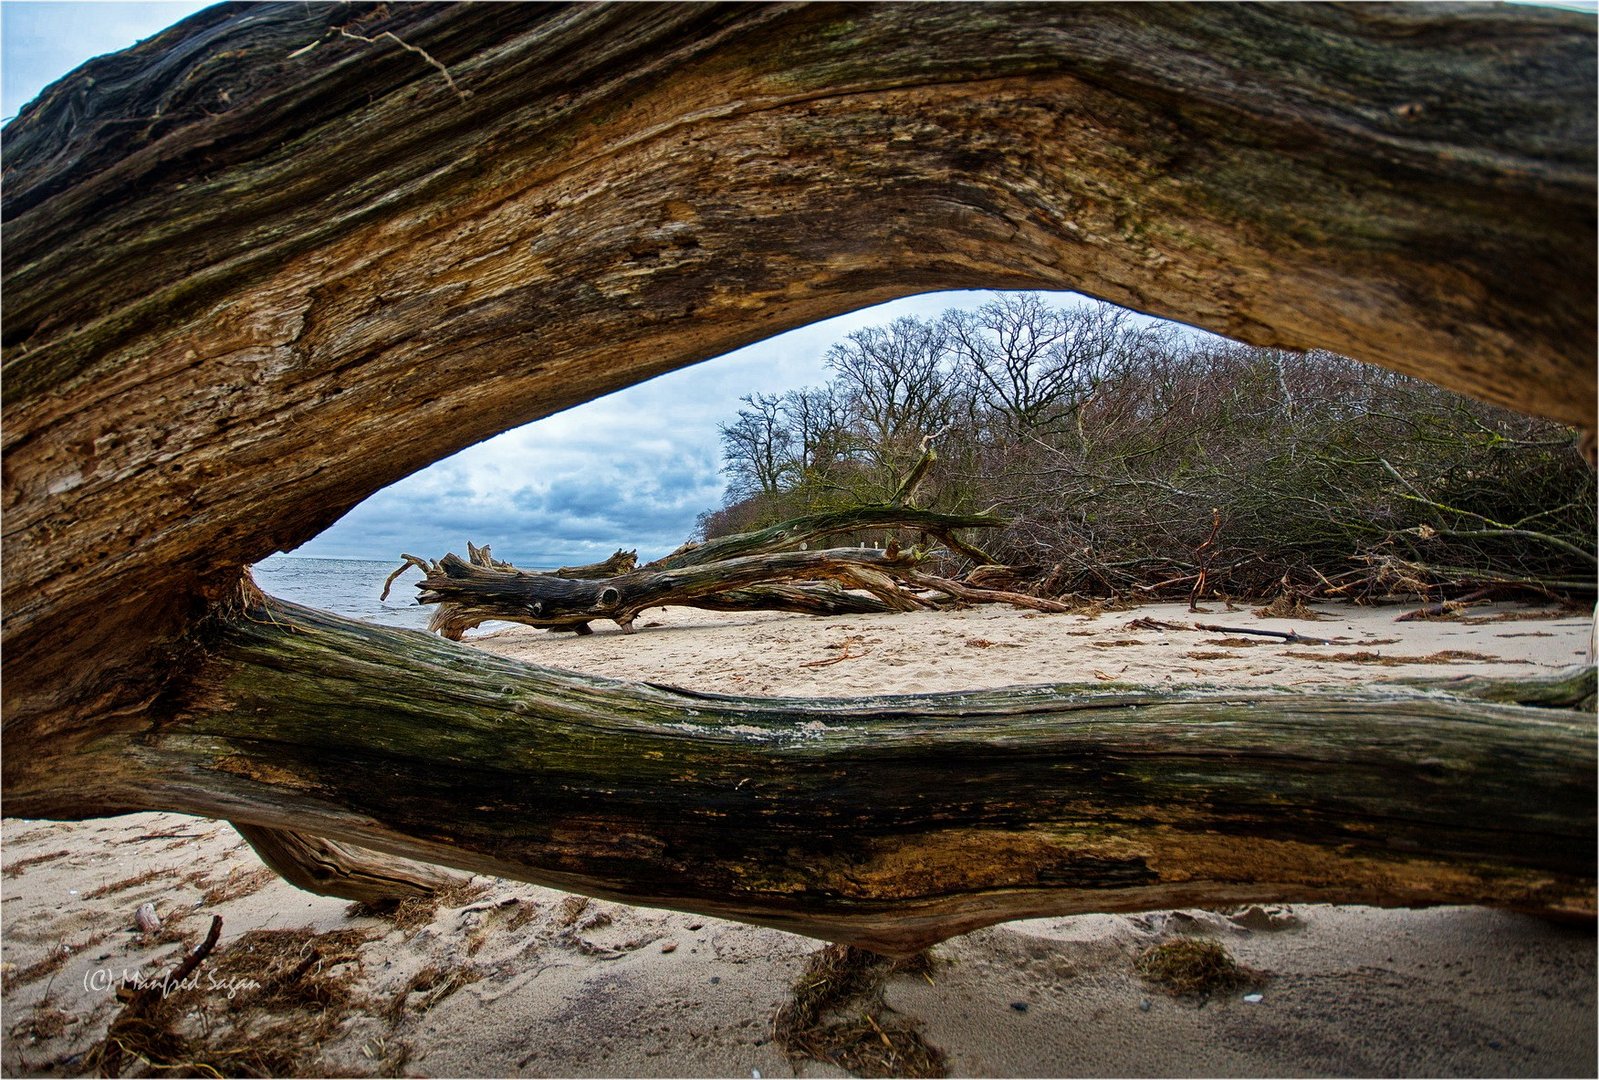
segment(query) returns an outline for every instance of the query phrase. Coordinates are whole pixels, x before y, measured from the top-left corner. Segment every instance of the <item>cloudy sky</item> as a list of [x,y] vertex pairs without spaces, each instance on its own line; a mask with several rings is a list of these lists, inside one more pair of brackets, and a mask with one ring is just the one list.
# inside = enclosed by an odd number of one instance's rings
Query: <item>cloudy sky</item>
[[466,540],[492,544],[496,556],[533,568],[596,560],[620,548],[637,549],[646,560],[666,553],[689,537],[698,514],[722,503],[718,425],[733,419],[741,396],[822,384],[828,377],[822,359],[829,346],[853,330],[904,315],[933,316],[953,306],[977,306],[995,295],[987,292],[946,292],[909,298],[804,327],[729,354],[646,382],[482,442],[376,493],[322,535],[297,550],[298,555],[390,558],[401,550],[433,558],[450,549],[463,554]]

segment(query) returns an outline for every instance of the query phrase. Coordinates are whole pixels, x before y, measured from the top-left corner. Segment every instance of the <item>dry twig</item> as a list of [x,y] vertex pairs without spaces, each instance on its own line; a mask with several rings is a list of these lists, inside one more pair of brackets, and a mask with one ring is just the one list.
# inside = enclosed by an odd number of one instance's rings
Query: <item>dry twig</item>
[[1275,638],[1291,643],[1300,644],[1347,644],[1348,642],[1337,639],[1330,639],[1300,635],[1292,630],[1285,632],[1261,629],[1229,627],[1195,622],[1195,629],[1218,633],[1251,635]]

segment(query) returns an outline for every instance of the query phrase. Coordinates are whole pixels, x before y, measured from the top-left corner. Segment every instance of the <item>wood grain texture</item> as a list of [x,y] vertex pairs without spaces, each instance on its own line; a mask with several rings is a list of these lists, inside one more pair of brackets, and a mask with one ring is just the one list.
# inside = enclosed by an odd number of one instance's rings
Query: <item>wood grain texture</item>
[[451,884],[464,884],[468,879],[438,867],[289,830],[234,823],[234,827],[266,865],[286,881],[306,891],[364,903],[390,902],[428,895]]
[[[1407,905],[1479,903],[1591,916],[1595,880],[1593,668],[1556,679],[1321,690],[1151,689],[1107,684],[845,700],[744,699],[541,670],[421,634],[349,621],[256,596],[207,634],[183,699],[130,743],[106,745],[115,779],[99,795],[115,806],[199,813],[585,893],[755,922],[896,953],[994,922],[1033,915],[1282,901]],[[83,813],[82,800],[10,788],[7,811]]]

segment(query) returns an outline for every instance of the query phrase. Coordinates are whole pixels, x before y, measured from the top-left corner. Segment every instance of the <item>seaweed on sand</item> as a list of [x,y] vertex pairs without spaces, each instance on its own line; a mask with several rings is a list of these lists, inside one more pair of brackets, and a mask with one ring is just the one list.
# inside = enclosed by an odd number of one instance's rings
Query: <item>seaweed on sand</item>
[[895,1012],[883,1002],[882,987],[890,976],[901,973],[917,974],[930,979],[931,959],[925,951],[905,960],[895,960],[856,947],[834,944],[814,954],[795,986],[792,999],[781,1007],[774,1018],[774,1038],[790,1057],[831,1063],[862,1077],[940,1077],[948,1074],[943,1054],[923,1039],[916,1021]]
[[320,934],[309,928],[251,931],[228,943],[203,975],[195,971],[217,943],[221,920],[218,916],[207,939],[168,976],[118,993],[127,1003],[102,1040],[84,1058],[84,1068],[92,1075],[233,1076],[279,1076],[326,1075],[329,1069],[320,1062],[320,1050],[353,1012],[368,1009],[371,1002],[352,991],[362,965],[358,950],[375,936],[368,930],[350,929]]
[[1176,996],[1207,996],[1214,992],[1249,985],[1260,981],[1261,974],[1238,964],[1222,945],[1214,941],[1194,938],[1182,938],[1153,946],[1143,951],[1134,963],[1139,975]]
[[430,892],[400,899],[371,902],[360,901],[349,904],[345,914],[352,918],[368,917],[388,920],[398,929],[409,933],[419,929],[433,920],[441,907],[462,907],[484,896],[490,889],[489,885],[470,879],[465,879]]

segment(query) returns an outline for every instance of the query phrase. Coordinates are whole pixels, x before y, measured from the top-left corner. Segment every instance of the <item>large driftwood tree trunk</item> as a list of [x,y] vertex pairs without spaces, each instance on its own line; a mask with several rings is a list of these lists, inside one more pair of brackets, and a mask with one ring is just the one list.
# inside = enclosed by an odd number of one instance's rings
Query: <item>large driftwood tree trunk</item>
[[[1020,815],[1010,844],[980,830],[969,843],[997,853],[994,873],[965,889],[926,869],[966,857],[919,858],[929,821],[955,821],[1031,766],[1021,729],[980,727],[933,771],[952,793],[929,819],[910,801],[877,802],[876,838],[829,864],[779,787],[782,742],[751,742],[736,759],[759,773],[732,796],[701,768],[655,774],[701,822],[722,810],[773,823],[724,873],[702,844],[607,826],[606,799],[640,800],[634,787],[601,794],[587,758],[497,755],[492,796],[473,802],[488,727],[454,724],[392,756],[358,733],[375,716],[419,732],[448,692],[424,681],[403,699],[332,677],[339,654],[314,650],[285,671],[280,646],[343,639],[327,628],[261,642],[247,611],[227,608],[245,564],[307,540],[374,490],[478,439],[593,396],[827,315],[933,287],[1068,287],[1263,344],[1325,347],[1582,426],[1594,422],[1594,27],[1575,13],[1473,6],[969,5],[286,5],[219,6],[60,81],[6,128],[4,172],[4,763],[6,812],[76,816],[162,806],[656,899],[812,926],[847,928],[857,904],[880,926],[938,908],[937,930],[1025,910],[1001,900],[1044,879],[1125,863],[1116,843],[1081,859],[1047,854]],[[1161,880],[1237,878],[1250,834],[1291,846],[1303,783],[1269,814],[1212,819],[1211,842],[1160,848]],[[1325,895],[1507,899],[1494,877],[1460,867],[1464,841],[1442,854],[1450,887],[1346,888],[1358,859],[1331,858]],[[811,809],[847,816],[861,736],[827,734],[795,766],[839,794]],[[479,663],[400,634],[381,637],[396,668]],[[1574,843],[1566,823],[1551,832],[1488,804],[1469,806],[1544,852]],[[1558,850],[1546,869],[1558,900],[1518,892],[1516,902],[1565,904],[1581,885]],[[722,740],[690,724],[696,739],[635,744],[707,760]],[[509,673],[464,695],[481,705],[522,678],[560,693],[555,675]],[[1592,779],[1580,753],[1539,773],[1555,791]],[[430,754],[439,771],[411,786],[371,778]],[[638,883],[639,858],[675,874],[654,893]],[[609,707],[625,718],[647,691],[617,692]],[[614,846],[578,875],[571,861],[603,841]],[[1246,860],[1266,894],[1286,876]],[[1493,752],[1545,759],[1513,735]],[[1196,757],[1219,780],[1235,753]],[[318,753],[335,752],[352,775],[315,767]],[[1405,728],[1396,756],[1428,760]],[[1497,731],[1535,721],[1495,712]],[[919,704],[891,707],[907,731]],[[545,818],[573,790],[576,809]],[[703,901],[715,884],[739,900]],[[1063,690],[1049,708],[1082,704]]]
[[[410,631],[377,628],[264,598],[249,589],[196,639],[182,693],[138,739],[83,756],[80,767],[107,777],[97,793],[105,810],[163,807],[349,840],[367,848],[622,899],[758,922],[899,953],[993,922],[1025,916],[1275,900],[1404,904],[1484,902],[1544,912],[1593,913],[1595,771],[1592,668],[1558,681],[1303,692],[1201,688],[1177,692],[1104,684],[851,701],[742,699],[537,670]],[[77,813],[82,798],[56,788],[8,793],[46,810]]]

